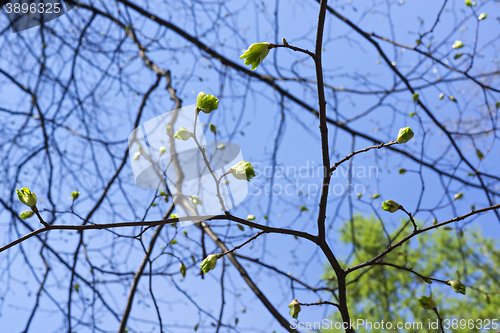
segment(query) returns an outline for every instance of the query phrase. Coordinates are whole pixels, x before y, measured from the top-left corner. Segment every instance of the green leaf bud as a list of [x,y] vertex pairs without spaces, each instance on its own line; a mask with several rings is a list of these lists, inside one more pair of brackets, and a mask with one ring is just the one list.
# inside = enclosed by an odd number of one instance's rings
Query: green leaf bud
[[20,218],[25,220],[26,219],[31,217],[35,214],[34,213],[33,211],[24,211],[19,214],[19,216]]
[[75,191],[74,190],[71,194],[70,199],[74,199],[72,200],[74,201],[79,197],[80,193],[81,192]]
[[183,279],[186,275],[187,268],[186,267],[183,262],[182,264],[181,262],[180,266],[179,271],[180,269],[180,272],[183,277]]
[[392,200],[388,200],[382,203],[382,208],[384,211],[388,211],[391,213],[393,213],[399,210],[400,206],[398,203]]
[[242,161],[229,169],[229,172],[237,179],[250,181],[251,178],[255,177],[255,172],[254,168],[250,162]]
[[460,280],[453,280],[449,281],[446,281],[447,284],[452,287],[453,290],[457,293],[459,293],[465,295],[466,293],[466,286],[462,284]]
[[214,269],[216,267],[217,261],[219,257],[218,255],[210,254],[212,255],[208,255],[201,263],[200,266],[202,270],[204,273],[208,273],[209,271]]
[[186,128],[182,127],[174,134],[174,138],[177,139],[185,141],[189,140],[192,136],[192,133],[187,130]]
[[22,203],[32,208],[36,205],[37,201],[37,197],[36,197],[35,193],[33,193],[26,187],[22,187],[21,190],[16,189],[17,194],[20,201]]
[[262,43],[257,43],[250,45],[248,49],[240,56],[240,59],[245,59],[245,65],[252,65],[251,70],[255,70],[264,59],[265,59],[269,52],[269,43],[264,42]]
[[210,124],[209,127],[210,131],[214,133],[215,135],[216,133],[216,126],[212,124]]
[[478,149],[476,149],[476,155],[478,158],[479,159],[483,159],[484,157],[483,153]]
[[205,113],[210,114],[210,113],[218,108],[218,104],[219,100],[215,96],[201,92],[198,94],[196,106],[197,109],[202,111]]
[[288,306],[290,309],[289,314],[295,319],[297,319],[299,314],[301,310],[301,307],[297,299],[293,299],[293,300]]
[[404,127],[406,128],[401,128],[398,133],[397,140],[398,143],[405,143],[409,141],[414,135],[414,134],[410,127]]
[[454,44],[453,45],[453,49],[459,49],[463,47],[464,47],[464,45],[460,40],[456,40]]

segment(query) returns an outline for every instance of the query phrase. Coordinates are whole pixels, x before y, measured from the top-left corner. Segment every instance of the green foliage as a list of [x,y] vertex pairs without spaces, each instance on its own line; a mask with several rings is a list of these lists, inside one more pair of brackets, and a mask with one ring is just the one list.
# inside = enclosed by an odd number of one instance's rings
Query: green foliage
[[[374,322],[423,322],[423,329],[417,332],[435,333],[435,329],[431,329],[426,325],[430,319],[433,323],[437,318],[434,312],[424,310],[419,302],[423,294],[431,297],[443,319],[494,319],[500,317],[500,287],[497,282],[500,278],[500,251],[498,241],[491,239],[484,239],[479,231],[467,231],[462,238],[449,231],[438,229],[418,235],[408,244],[399,247],[385,257],[382,261],[409,268],[424,276],[445,280],[460,279],[468,287],[467,295],[456,294],[450,286],[437,282],[428,284],[416,274],[389,266],[375,266],[367,270],[362,269],[348,276],[348,303],[352,321],[359,319]],[[368,218],[357,215],[352,223],[345,223],[341,230],[341,240],[346,244],[356,244],[356,251],[348,263],[342,262],[343,267],[348,267],[365,262],[382,252],[387,247],[388,241],[380,221],[372,217]],[[329,266],[323,277],[330,287],[336,287],[335,275]],[[397,234],[397,230],[389,231],[390,236],[397,241],[413,230],[410,225],[401,234]],[[371,332],[410,332],[404,329],[380,330],[369,330],[359,327],[356,333]],[[453,333],[481,332],[477,329],[458,329]],[[335,310],[332,319],[334,323],[342,321],[339,312]],[[321,331],[330,333],[343,331],[333,329]],[[357,282],[349,283],[359,277]]]

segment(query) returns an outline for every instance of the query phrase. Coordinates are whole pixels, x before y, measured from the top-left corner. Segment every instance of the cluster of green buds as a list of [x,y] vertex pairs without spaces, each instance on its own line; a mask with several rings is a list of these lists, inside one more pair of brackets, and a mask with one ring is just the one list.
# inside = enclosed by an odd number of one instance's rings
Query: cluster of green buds
[[252,65],[251,70],[255,70],[264,59],[265,59],[269,52],[269,43],[264,42],[262,43],[255,43],[249,46],[249,47],[240,57],[240,59],[245,59],[245,65]]
[[301,310],[301,307],[297,299],[293,299],[291,303],[287,306],[290,308],[289,314],[295,319],[297,319],[299,314]]
[[449,281],[446,281],[446,284],[452,287],[453,290],[457,293],[459,293],[465,295],[466,293],[466,286],[462,284],[460,280],[453,280]]
[[230,173],[237,179],[250,181],[252,179],[251,178],[255,177],[255,172],[254,168],[250,162],[242,161],[231,167],[228,171],[228,173]]
[[418,301],[421,307],[426,310],[433,310],[437,309],[437,307],[435,303],[431,297],[422,296]]
[[205,273],[206,274],[207,273],[215,268],[217,264],[217,260],[218,260],[220,256],[219,254],[215,255],[216,254],[210,254],[201,262],[200,266],[204,274]]
[[398,133],[397,139],[396,141],[401,144],[403,144],[407,142],[413,138],[414,134],[410,127],[404,127],[406,128],[401,128]]
[[386,200],[386,201],[382,203],[382,208],[384,211],[388,211],[391,213],[393,213],[400,209],[400,204],[392,200]]

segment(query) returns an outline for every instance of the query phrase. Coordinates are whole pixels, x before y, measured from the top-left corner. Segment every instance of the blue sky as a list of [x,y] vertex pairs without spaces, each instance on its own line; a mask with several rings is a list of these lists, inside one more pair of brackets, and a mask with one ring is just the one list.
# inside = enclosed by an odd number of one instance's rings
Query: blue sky
[[[254,214],[259,222],[281,227],[291,227],[314,233],[319,195],[313,191],[322,180],[317,176],[301,176],[299,169],[321,165],[318,119],[289,99],[283,101],[285,119],[279,135],[282,116],[279,95],[268,86],[221,66],[217,60],[203,57],[195,47],[170,31],[157,30],[156,24],[131,12],[132,22],[148,36],[159,35],[163,48],[151,46],[147,55],[161,66],[172,71],[174,85],[186,105],[193,104],[200,90],[220,97],[219,109],[211,115],[201,114],[201,123],[215,123],[221,132],[220,139],[232,141],[241,147],[244,159],[256,164],[261,174],[249,184],[250,195],[233,213],[242,217]],[[243,65],[238,55],[253,42],[279,42],[284,36],[290,44],[313,50],[318,4],[312,1],[278,2],[278,28],[274,24],[275,2],[230,2],[216,13],[210,4],[148,3],[158,16],[170,20],[232,60]],[[424,167],[419,174],[419,166],[402,155],[383,149],[358,155],[352,162],[354,184],[365,192],[360,200],[351,195],[354,212],[370,215],[377,212],[390,227],[398,227],[404,213],[390,215],[380,210],[382,200],[395,199],[409,211],[422,210],[415,216],[427,226],[434,218],[425,210],[444,206],[435,212],[439,222],[469,212],[472,204],[479,208],[488,206],[484,193],[449,180]],[[327,87],[328,117],[344,121],[362,113],[377,103],[380,97],[346,92],[350,90],[392,89],[396,79],[375,48],[337,19],[327,14],[323,61],[327,84],[341,90],[334,93]],[[483,96],[478,86],[467,81],[424,87],[438,77],[455,78],[454,74],[403,47],[378,41],[390,59],[404,75],[415,70],[423,77],[411,80],[424,102],[447,128],[454,130],[458,120],[470,120],[470,131],[492,127],[485,112]],[[348,123],[350,127],[386,143],[395,139],[399,128],[409,126],[415,131],[415,138],[400,149],[420,157],[423,149],[426,161],[437,161],[439,167],[453,174],[457,155],[446,147],[449,142],[420,108],[415,108],[410,91],[395,92],[370,114]],[[134,89],[144,93],[156,78],[140,59],[125,60],[137,52],[131,43],[124,46],[124,68],[133,86],[122,93],[118,84],[107,78],[99,89],[95,103],[87,100],[86,105],[99,124],[88,133],[118,143],[111,149],[121,156],[127,145],[127,137],[133,129],[133,118],[142,97],[134,95]],[[331,2],[332,6],[366,31],[391,38],[403,45],[414,46],[419,32],[430,30],[442,2],[411,0],[391,3],[389,12],[385,3],[363,1]],[[267,235],[238,253],[263,260],[314,285],[323,271],[324,258],[309,242],[279,235]],[[424,41],[432,43],[443,62],[466,69],[466,59],[454,60],[453,42],[460,39],[465,45],[463,53],[471,52],[476,28],[473,13],[460,1],[450,1],[434,33]],[[227,268],[230,273],[229,291],[241,297],[228,297],[226,320],[238,318],[241,331],[283,331],[248,289],[233,268]],[[88,245],[96,263],[106,265],[115,260],[123,272],[135,271],[144,252],[129,239],[119,239],[113,247],[96,250],[116,239],[110,232],[88,233]],[[479,48],[483,57],[476,59],[471,75],[498,70],[499,1],[479,2],[475,10],[489,15],[479,26]],[[1,309],[0,324],[10,331],[19,332],[25,321],[11,320],[30,308],[36,287],[28,267],[15,259],[11,271],[21,276]],[[198,321],[198,312],[168,279],[157,279],[156,288],[172,332],[190,331]],[[131,168],[127,164],[122,185],[132,193],[134,209],[128,209],[129,204],[114,187],[111,197],[120,213],[115,215],[108,205],[93,217],[94,223],[133,220],[142,215],[154,196],[153,191],[141,189],[134,185]],[[329,242],[338,257],[345,257],[349,250],[339,243],[337,230],[349,216],[349,196],[345,196],[348,171],[346,162],[332,182],[340,192],[331,196],[328,210]],[[278,49],[271,52],[256,72],[263,75],[294,77],[297,72],[303,78],[314,80],[313,61],[289,50]],[[176,275],[174,281],[218,317],[220,267],[202,281],[193,268],[182,283]],[[287,305],[294,296],[305,302],[314,302],[313,295],[297,290],[293,296],[286,278],[269,279],[268,270],[249,268],[256,282],[288,320]],[[102,185],[100,177],[86,178],[79,183],[68,177],[54,186],[56,200],[67,210],[69,193],[76,187],[83,193],[75,211],[84,215],[94,202]],[[484,172],[497,175],[498,145],[491,135],[475,141],[476,147],[465,137],[457,141],[465,156]],[[156,316],[147,295],[147,279],[143,279],[134,309],[131,325],[132,332],[154,332]],[[82,151],[86,169],[98,159],[105,179],[111,175],[115,167],[101,146],[92,153],[75,137],[60,145],[76,156]],[[369,141],[357,138],[353,146],[351,135],[332,126],[329,131],[332,163],[355,150],[372,145]],[[141,124],[172,109],[172,103],[164,88],[155,92],[142,118]],[[46,327],[47,332],[57,331],[62,323],[53,302],[44,298],[42,305],[47,316],[35,316],[34,327]],[[30,101],[20,91],[3,81],[0,96],[4,107],[25,110]],[[315,85],[284,81],[277,83],[315,108]],[[75,245],[78,234],[51,232],[52,245],[68,257]],[[491,212],[478,217],[471,227],[479,227],[489,236],[500,236],[500,225]],[[113,283],[102,291],[115,297],[110,303],[120,309],[128,291],[127,284]],[[31,41],[37,46],[37,28],[5,37],[3,44]],[[76,13],[71,13],[47,24],[57,32],[70,34],[68,18],[78,20]],[[329,308],[304,308],[301,317],[311,321],[321,320],[331,313]],[[276,141],[278,145],[272,202],[264,187],[271,180],[263,175],[270,171]],[[78,82],[82,93],[90,88],[86,83],[100,81],[100,74],[83,61],[87,75]],[[34,186],[42,204],[47,202],[43,194],[47,182],[28,174],[22,179]],[[23,245],[27,255],[41,268],[37,240],[30,240]],[[103,310],[99,316],[108,331],[116,330],[117,320]],[[7,116],[1,124],[16,129],[24,124],[14,116]],[[79,131],[83,131],[76,111],[65,123]],[[124,37],[122,31],[109,30],[103,20],[99,23],[104,35]],[[12,73],[31,86],[36,73]],[[51,98],[59,94],[47,91],[47,98],[41,101],[54,116]],[[146,218],[152,220],[161,217],[167,206],[161,205]],[[60,216],[64,223],[81,223],[76,217],[68,214]],[[52,64],[54,73],[60,68],[65,78],[69,70],[56,61]],[[8,229],[9,214],[4,211],[0,213],[3,228]],[[437,98],[441,92],[456,97],[458,103]],[[15,65],[0,59],[0,68],[15,71]],[[464,192],[464,198],[449,205],[449,197]],[[470,170],[461,164],[456,173],[464,178]],[[293,184],[292,196],[279,191],[288,184]],[[56,289],[65,281],[50,278],[49,284]],[[63,304],[67,291],[63,288],[55,293]],[[1,190],[2,198],[10,199],[10,185]],[[490,103],[500,100],[499,94],[487,93]],[[477,160],[475,147],[487,155],[483,161]],[[498,87],[498,77],[485,78],[490,85]],[[91,278],[88,267],[81,265],[81,275]],[[96,55],[95,64],[106,64],[106,57]],[[205,319],[201,331],[210,331],[210,320]],[[16,258],[22,254],[13,248],[8,255]],[[20,159],[23,152],[13,152],[10,159]],[[83,286],[80,298],[92,296]],[[194,227],[186,227],[188,234],[198,234]],[[37,145],[23,141],[27,151]],[[369,196],[380,192],[381,198],[372,201]],[[195,248],[194,243],[180,242],[182,246]],[[138,233],[137,229],[120,231],[126,234]],[[169,238],[158,244],[158,254]],[[5,27],[7,16],[1,15],[0,22]],[[397,174],[400,167],[409,170],[403,175]],[[22,282],[25,275],[30,282],[24,288]],[[423,181],[426,186],[418,207]],[[28,229],[19,227],[19,234],[26,234]],[[206,129],[207,141],[212,140],[212,134]],[[219,251],[210,243],[207,251]],[[168,263],[171,258],[164,258],[159,265]],[[62,140],[68,134],[57,131]],[[444,193],[443,187],[450,188],[449,196]],[[291,172],[279,174],[280,167]],[[78,15],[89,15],[79,8]],[[297,196],[297,187],[305,190]],[[464,121],[458,129],[467,128]],[[305,205],[309,211],[299,211]]]

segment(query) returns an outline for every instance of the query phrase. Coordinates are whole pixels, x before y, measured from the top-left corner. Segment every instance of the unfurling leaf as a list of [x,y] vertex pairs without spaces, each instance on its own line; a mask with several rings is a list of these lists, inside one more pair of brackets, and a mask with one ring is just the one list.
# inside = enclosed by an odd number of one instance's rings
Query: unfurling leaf
[[452,281],[448,281],[445,283],[452,287],[453,290],[457,293],[459,293],[465,295],[466,293],[466,286],[462,284],[460,280],[450,280]]
[[295,319],[297,319],[299,314],[301,310],[301,307],[297,299],[293,299],[293,300],[289,305],[288,307],[290,308],[289,314]]
[[262,42],[264,43],[256,43],[251,45],[240,57],[240,59],[245,59],[245,65],[252,65],[251,70],[255,70],[266,57],[269,52],[269,43]]
[[430,297],[422,296],[418,301],[422,308],[423,308],[426,310],[431,310],[436,309],[436,305],[432,298]]

